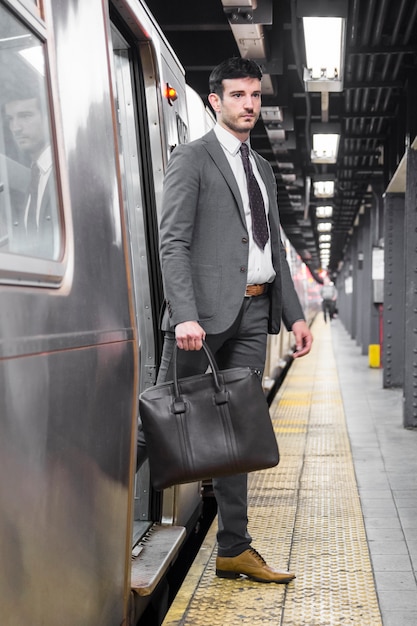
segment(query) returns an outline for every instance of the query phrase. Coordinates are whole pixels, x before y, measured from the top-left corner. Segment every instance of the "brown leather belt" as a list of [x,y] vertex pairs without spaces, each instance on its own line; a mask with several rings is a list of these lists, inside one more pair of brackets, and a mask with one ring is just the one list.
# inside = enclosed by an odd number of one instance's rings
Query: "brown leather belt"
[[266,293],[268,289],[268,283],[263,283],[265,284],[246,285],[245,297],[254,297],[262,295]]

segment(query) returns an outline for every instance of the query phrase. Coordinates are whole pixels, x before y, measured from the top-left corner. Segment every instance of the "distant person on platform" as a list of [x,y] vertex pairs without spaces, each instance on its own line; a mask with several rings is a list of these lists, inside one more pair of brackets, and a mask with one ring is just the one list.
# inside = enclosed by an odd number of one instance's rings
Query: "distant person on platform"
[[336,311],[337,294],[337,290],[333,282],[327,277],[324,279],[324,283],[320,291],[320,294],[322,298],[322,307],[324,318],[324,320],[327,324],[327,319],[332,320],[335,315]]

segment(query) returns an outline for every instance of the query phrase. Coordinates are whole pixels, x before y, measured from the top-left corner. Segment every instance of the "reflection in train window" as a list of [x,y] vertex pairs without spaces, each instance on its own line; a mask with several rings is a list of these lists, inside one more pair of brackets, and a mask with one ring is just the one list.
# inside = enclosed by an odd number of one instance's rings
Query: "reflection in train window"
[[61,239],[60,216],[58,205],[53,151],[51,147],[51,133],[45,73],[44,49],[40,40],[12,14],[0,5],[0,105],[0,252],[56,260],[60,257]]

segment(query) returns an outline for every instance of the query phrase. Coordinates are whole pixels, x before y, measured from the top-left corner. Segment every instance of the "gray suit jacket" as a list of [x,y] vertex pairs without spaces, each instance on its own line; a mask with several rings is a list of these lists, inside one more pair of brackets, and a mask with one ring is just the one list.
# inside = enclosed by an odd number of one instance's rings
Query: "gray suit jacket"
[[[218,334],[229,328],[236,318],[242,305],[247,281],[248,249],[248,235],[241,196],[233,172],[213,130],[203,137],[188,144],[179,145],[173,152],[168,165],[165,179],[160,230],[160,251],[165,297],[167,306],[162,325],[163,330],[171,330],[180,322],[197,320],[208,334]],[[269,333],[279,333],[281,317],[289,330],[295,321],[304,318],[300,303],[294,287],[280,237],[276,182],[271,166],[265,159],[255,154],[258,169],[265,183],[269,198],[269,218],[273,259],[276,277],[269,291],[270,302]]]

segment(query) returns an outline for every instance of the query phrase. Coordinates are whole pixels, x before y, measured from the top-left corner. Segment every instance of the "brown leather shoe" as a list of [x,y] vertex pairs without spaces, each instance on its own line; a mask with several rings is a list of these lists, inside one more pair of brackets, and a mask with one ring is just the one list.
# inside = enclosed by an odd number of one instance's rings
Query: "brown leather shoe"
[[255,581],[265,583],[277,583],[284,584],[288,583],[295,578],[295,574],[291,572],[280,572],[270,568],[260,554],[255,549],[251,548],[235,557],[222,557],[218,556],[216,560],[216,575],[221,578],[237,578],[242,574]]

